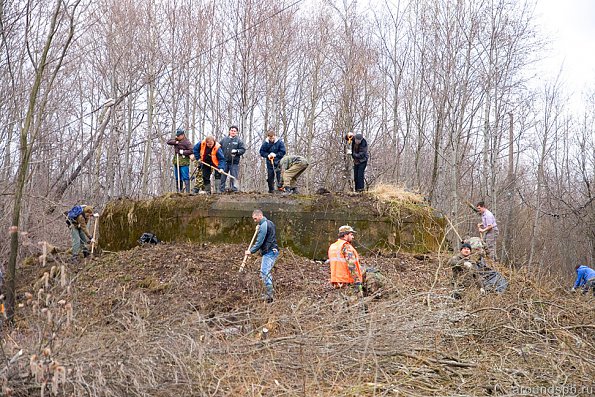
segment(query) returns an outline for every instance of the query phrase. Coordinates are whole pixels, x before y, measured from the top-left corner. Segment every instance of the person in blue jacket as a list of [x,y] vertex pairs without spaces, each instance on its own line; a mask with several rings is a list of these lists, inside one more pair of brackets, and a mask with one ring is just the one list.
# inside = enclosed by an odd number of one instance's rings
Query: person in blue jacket
[[587,266],[583,265],[577,265],[575,269],[577,274],[577,275],[572,291],[574,291],[581,286],[583,289],[583,293],[587,293],[590,289],[593,290],[593,294],[595,297],[595,270]]
[[280,189],[283,185],[281,178],[281,171],[279,163],[286,153],[286,149],[282,140],[276,136],[274,130],[269,129],[266,135],[266,138],[262,144],[259,151],[261,156],[266,159],[267,173],[268,192],[271,193],[275,192],[275,177],[277,184],[276,188]]

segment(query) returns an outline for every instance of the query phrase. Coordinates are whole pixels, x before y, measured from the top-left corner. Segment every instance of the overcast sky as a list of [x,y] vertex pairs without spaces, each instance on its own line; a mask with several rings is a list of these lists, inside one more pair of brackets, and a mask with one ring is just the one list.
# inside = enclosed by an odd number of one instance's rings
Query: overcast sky
[[595,89],[595,0],[538,0],[536,13],[541,19],[547,35],[552,41],[552,51],[551,58],[541,64],[545,74],[544,78],[555,78],[560,69],[563,68],[561,76],[569,91],[580,97],[582,91],[586,88]]

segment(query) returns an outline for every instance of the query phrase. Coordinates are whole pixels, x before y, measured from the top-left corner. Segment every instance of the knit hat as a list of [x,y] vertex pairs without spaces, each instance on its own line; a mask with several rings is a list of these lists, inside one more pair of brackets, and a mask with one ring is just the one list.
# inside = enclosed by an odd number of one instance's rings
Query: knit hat
[[357,134],[356,134],[354,138],[357,143],[361,142],[363,139],[363,134],[359,133]]
[[463,243],[460,248],[462,250],[463,248],[467,248],[471,250],[472,248],[470,244],[468,243]]
[[177,129],[176,134],[176,136],[180,136],[185,134],[185,131],[182,129]]
[[90,213],[92,214],[94,210],[94,208],[92,206],[88,205],[86,205],[84,209],[85,214],[86,213]]

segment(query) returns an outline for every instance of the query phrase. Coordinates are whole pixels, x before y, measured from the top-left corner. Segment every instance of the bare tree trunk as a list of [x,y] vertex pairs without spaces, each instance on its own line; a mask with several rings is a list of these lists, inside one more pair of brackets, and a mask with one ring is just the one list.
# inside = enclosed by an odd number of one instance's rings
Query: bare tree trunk
[[[35,76],[29,96],[27,112],[20,133],[20,144],[19,148],[20,158],[14,193],[12,220],[10,230],[10,254],[7,268],[6,287],[6,314],[9,321],[13,322],[15,310],[16,274],[16,264],[19,251],[19,229],[22,200],[26,181],[28,176],[31,156],[37,134],[33,134],[29,142],[29,136],[32,132],[35,120],[39,97],[46,70],[48,66],[48,54],[53,45],[57,30],[58,18],[62,13],[61,9],[62,1],[57,0],[52,13],[50,25],[36,70]],[[71,25],[68,37],[64,45],[54,68],[51,72],[48,85],[40,107],[44,108],[47,102],[49,92],[62,64],[74,33],[73,20],[72,14],[69,21]],[[76,9],[77,2],[72,12]]]

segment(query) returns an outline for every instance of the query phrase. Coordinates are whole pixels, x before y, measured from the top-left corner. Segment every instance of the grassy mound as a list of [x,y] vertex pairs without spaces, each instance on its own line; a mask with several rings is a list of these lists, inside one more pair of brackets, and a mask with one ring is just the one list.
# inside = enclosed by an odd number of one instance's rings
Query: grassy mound
[[20,294],[19,323],[6,331],[2,346],[6,359],[3,385],[15,395],[38,395],[41,388],[69,395],[126,396],[355,396],[410,395],[422,396],[519,394],[554,386],[590,386],[595,368],[595,317],[592,298],[570,293],[546,280],[538,280],[525,272],[503,270],[511,285],[504,295],[482,295],[475,289],[467,290],[459,301],[451,298],[450,271],[445,266],[445,258],[429,255],[363,253],[363,262],[380,270],[390,281],[381,297],[369,297],[362,303],[328,287],[328,266],[284,251],[275,266],[276,301],[269,305],[260,300],[262,289],[258,274],[259,257],[250,257],[245,273],[238,273],[245,246],[232,244],[219,245],[187,243],[140,247],[90,261],[78,269],[66,267],[62,273],[32,266],[22,270],[26,286]]

